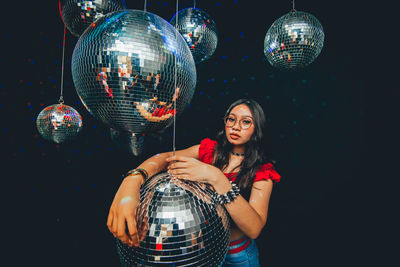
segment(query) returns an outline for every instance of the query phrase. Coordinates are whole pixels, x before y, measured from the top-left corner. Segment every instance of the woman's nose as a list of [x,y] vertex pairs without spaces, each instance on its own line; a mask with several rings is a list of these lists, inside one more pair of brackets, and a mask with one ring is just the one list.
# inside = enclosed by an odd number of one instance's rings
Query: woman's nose
[[239,132],[240,128],[240,124],[241,123],[237,122],[231,127],[235,130],[238,130]]

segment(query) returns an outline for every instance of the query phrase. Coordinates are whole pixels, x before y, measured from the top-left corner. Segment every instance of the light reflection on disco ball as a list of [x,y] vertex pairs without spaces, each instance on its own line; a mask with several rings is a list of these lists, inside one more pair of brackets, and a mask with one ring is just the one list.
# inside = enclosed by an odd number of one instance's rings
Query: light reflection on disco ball
[[54,104],[43,109],[39,114],[36,121],[37,128],[42,137],[47,140],[52,141],[56,143],[60,143],[74,139],[79,133],[82,129],[82,118],[80,114],[73,108],[67,105],[61,104]]
[[143,152],[144,148],[144,137],[142,134],[138,134],[127,132],[120,132],[112,128],[110,128],[110,133],[112,141],[115,143],[120,150],[127,152],[135,156],[139,155]]
[[90,25],[95,21],[106,14],[112,12],[121,10],[126,9],[126,5],[124,0],[93,0],[89,1],[81,0],[60,0],[59,5],[60,11],[63,21],[67,27],[70,32],[74,35],[79,37],[84,31]]
[[[166,21],[157,15],[139,10],[126,10],[106,15],[97,21],[82,34],[75,47],[72,58],[72,76],[78,94],[83,104],[92,115],[110,127],[120,131],[139,133],[156,131],[172,124],[175,114],[179,115],[190,102],[195,91],[196,79],[196,69],[192,55],[182,36]],[[177,87],[175,91],[175,57],[176,61]],[[176,111],[173,105],[176,100]]]
[[193,57],[196,63],[199,63],[211,57],[215,51],[217,46],[218,39],[218,35],[216,25],[214,21],[209,14],[199,9],[195,8],[187,8],[180,11],[171,19],[170,23],[174,26],[176,25],[176,20],[178,19],[177,29],[182,35],[185,39],[193,55]]
[[309,13],[293,10],[276,20],[269,29],[265,37],[264,44],[264,53],[271,65],[282,70],[293,70],[299,68],[305,67],[314,61],[320,53],[322,49],[324,40],[324,35],[323,28],[319,21],[312,15]]
[[223,260],[226,253],[230,239],[230,224],[228,215],[224,207],[216,204],[213,191],[206,184],[173,178],[165,172],[152,177],[141,187],[140,203],[136,215],[138,234],[141,241],[137,248],[127,246],[117,239],[117,250],[122,266],[156,266],[160,265],[167,266],[218,266]]

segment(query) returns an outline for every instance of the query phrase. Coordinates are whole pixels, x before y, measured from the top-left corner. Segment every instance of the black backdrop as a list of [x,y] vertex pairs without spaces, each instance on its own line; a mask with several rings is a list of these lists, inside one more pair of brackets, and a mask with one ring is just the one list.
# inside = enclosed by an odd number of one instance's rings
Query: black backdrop
[[[399,96],[394,69],[388,63],[396,63],[395,33],[380,24],[393,25],[395,17],[388,14],[396,8],[379,4],[373,6],[349,1],[296,1],[296,10],[310,12],[320,20],[326,35],[323,50],[314,63],[300,71],[288,73],[273,69],[263,55],[264,36],[273,21],[290,10],[292,1],[227,1],[197,1],[197,6],[207,12],[215,19],[219,32],[218,48],[210,60],[197,65],[197,88],[191,104],[177,120],[177,150],[199,143],[202,138],[215,136],[216,130],[222,127],[222,115],[231,102],[242,97],[253,97],[263,106],[268,118],[267,145],[282,179],[273,189],[267,225],[257,240],[262,266],[358,266],[389,261],[391,250],[389,243],[393,216],[388,204],[395,201],[387,182],[394,179],[395,173],[384,173],[397,158],[390,155],[395,129],[383,128],[398,121],[389,117],[396,112],[395,104]],[[67,32],[64,96],[65,103],[75,108],[83,117],[84,129],[76,141],[59,145],[45,141],[39,136],[35,124],[38,113],[47,106],[58,102],[60,86],[63,25],[58,12],[58,1],[19,1],[3,5],[0,64],[1,68],[0,90],[1,94],[0,110],[2,125],[0,130],[4,203],[3,208],[4,235],[7,239],[7,255],[12,258],[12,266],[119,266],[113,238],[106,228],[108,208],[119,185],[122,173],[138,165],[150,155],[172,149],[172,128],[167,129],[159,140],[147,137],[147,150],[137,158],[117,149],[111,140],[108,129],[93,118],[79,101],[73,85],[70,69],[72,52],[77,39]],[[168,20],[175,14],[175,1],[148,1],[148,10]],[[127,1],[128,8],[143,9],[143,1]],[[191,6],[193,1],[180,1],[182,8]]]

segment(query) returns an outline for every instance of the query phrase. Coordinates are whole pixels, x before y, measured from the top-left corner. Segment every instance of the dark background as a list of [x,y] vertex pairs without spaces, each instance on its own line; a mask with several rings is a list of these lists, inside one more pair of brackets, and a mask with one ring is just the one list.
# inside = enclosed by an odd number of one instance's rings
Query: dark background
[[[222,125],[223,113],[234,100],[244,97],[255,98],[263,107],[268,119],[267,144],[283,180],[274,186],[267,224],[257,241],[259,247],[262,266],[359,266],[391,264],[393,248],[396,205],[395,186],[390,185],[398,174],[390,169],[399,157],[394,153],[398,110],[399,88],[397,81],[397,31],[390,29],[396,25],[395,7],[382,1],[369,5],[355,1],[296,1],[296,10],[309,12],[319,19],[325,30],[324,47],[319,57],[307,68],[294,72],[278,72],[267,62],[263,53],[264,36],[273,21],[291,10],[291,1],[232,1],[197,1],[197,7],[206,11],[215,19],[219,33],[218,47],[211,59],[197,65],[197,87],[191,104],[177,120],[177,150],[197,144],[205,137],[213,138]],[[76,141],[58,145],[41,139],[35,126],[36,117],[43,108],[58,102],[60,91],[63,26],[58,9],[58,1],[17,1],[4,3],[1,20],[0,91],[2,181],[3,211],[2,218],[7,249],[5,254],[12,259],[12,266],[119,266],[114,240],[106,226],[108,210],[124,172],[135,167],[155,153],[172,150],[172,129],[167,129],[161,137],[161,142],[151,137],[146,138],[147,150],[137,158],[119,150],[110,139],[109,130],[90,115],[80,102],[73,85],[70,69],[72,52],[77,39],[67,32],[64,90],[65,103],[75,108],[83,117],[84,128]],[[148,1],[147,10],[169,20],[174,15],[176,1]],[[126,1],[129,9],[143,9],[143,1]],[[179,1],[181,8],[192,6],[193,1]]]

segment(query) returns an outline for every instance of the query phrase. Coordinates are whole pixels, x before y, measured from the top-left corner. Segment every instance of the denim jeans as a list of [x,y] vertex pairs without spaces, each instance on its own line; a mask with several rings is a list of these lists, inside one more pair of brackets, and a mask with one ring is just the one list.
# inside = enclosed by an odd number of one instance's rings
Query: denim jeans
[[[245,249],[239,252],[231,254],[226,254],[225,258],[221,266],[226,267],[232,266],[243,267],[258,267],[260,266],[259,261],[259,256],[258,249],[254,240],[250,240],[250,245]],[[248,241],[248,237],[244,241],[237,245],[232,246],[230,245],[228,249],[234,249],[242,246]]]

